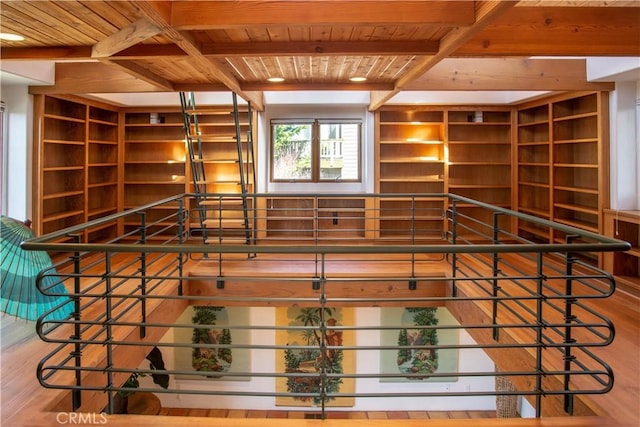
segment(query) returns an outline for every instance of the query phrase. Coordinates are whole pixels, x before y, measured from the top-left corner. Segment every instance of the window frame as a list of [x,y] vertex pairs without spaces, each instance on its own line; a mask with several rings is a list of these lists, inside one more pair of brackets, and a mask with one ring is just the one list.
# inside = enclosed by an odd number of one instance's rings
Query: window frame
[[[269,129],[269,181],[273,183],[305,183],[309,184],[332,183],[362,183],[363,155],[362,151],[364,131],[363,130],[363,120],[356,118],[326,119],[328,118],[302,118],[296,119],[292,118],[282,119],[274,118],[270,120]],[[302,125],[307,125],[311,124],[311,175],[310,179],[275,178],[275,151],[274,147],[275,139],[274,127],[281,124]],[[320,131],[321,125],[342,125],[345,124],[357,125],[357,146],[355,150],[357,154],[357,176],[354,178],[321,178],[321,139]],[[343,146],[341,151],[345,151]]]

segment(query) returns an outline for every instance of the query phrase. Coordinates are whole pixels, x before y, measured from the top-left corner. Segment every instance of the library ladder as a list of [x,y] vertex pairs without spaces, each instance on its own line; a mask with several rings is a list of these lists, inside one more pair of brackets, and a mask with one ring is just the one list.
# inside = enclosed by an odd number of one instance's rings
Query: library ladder
[[[251,106],[248,107],[248,129],[246,139],[243,143],[240,114],[236,94],[232,92],[233,100],[233,122],[234,134],[232,138],[236,148],[233,158],[225,153],[229,151],[216,149],[216,145],[228,144],[231,136],[202,130],[210,123],[205,117],[228,115],[228,111],[206,108],[196,108],[194,92],[180,92],[180,97],[187,148],[192,174],[193,190],[195,197],[195,206],[194,213],[200,226],[191,226],[191,234],[201,234],[204,242],[211,244],[251,244],[253,240],[253,228],[251,217],[248,196],[248,186],[255,176],[254,166],[252,117]],[[228,173],[218,173],[217,169],[222,170],[225,166],[234,163],[238,166],[230,177]],[[226,192],[212,192],[207,189],[230,185],[233,190]],[[219,152],[224,152],[226,157],[221,157]],[[207,179],[208,173],[214,177]]]

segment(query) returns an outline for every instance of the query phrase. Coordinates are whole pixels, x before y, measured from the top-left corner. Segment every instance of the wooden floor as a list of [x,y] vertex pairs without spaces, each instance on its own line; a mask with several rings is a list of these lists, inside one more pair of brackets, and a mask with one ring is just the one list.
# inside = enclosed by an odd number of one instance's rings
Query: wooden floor
[[[598,309],[611,319],[616,326],[617,334],[613,346],[597,349],[597,353],[610,363],[616,375],[616,381],[613,391],[605,395],[596,395],[590,398],[603,410],[601,417],[570,417],[534,419],[490,419],[483,416],[487,413],[463,412],[354,412],[342,419],[335,415],[326,420],[304,419],[304,412],[284,413],[280,411],[241,411],[182,409],[164,409],[163,414],[172,416],[109,416],[94,421],[107,421],[108,425],[137,426],[147,425],[156,427],[177,425],[196,426],[214,425],[240,427],[255,425],[255,417],[262,418],[259,425],[268,427],[305,426],[341,427],[358,425],[367,426],[373,425],[398,426],[412,426],[425,425],[423,420],[428,419],[431,427],[468,425],[477,427],[514,426],[557,426],[570,427],[623,426],[640,427],[640,300],[623,292],[617,292],[613,297],[605,301],[597,301]],[[51,349],[35,336],[31,323],[4,318],[2,322],[2,346],[0,354],[1,426],[39,426],[60,424],[57,414],[50,411],[53,402],[60,397],[61,391],[41,388],[35,377],[36,366],[43,354]],[[345,266],[346,270],[356,271],[358,265]],[[455,419],[441,419],[445,414],[449,417],[455,415]]]
[[[460,419],[492,419],[496,417],[496,411],[367,411],[336,411],[327,413],[327,419],[393,420]],[[311,411],[245,410],[205,409],[173,408],[162,408],[160,415],[175,416],[200,417],[239,418],[262,419],[320,419],[320,413]]]

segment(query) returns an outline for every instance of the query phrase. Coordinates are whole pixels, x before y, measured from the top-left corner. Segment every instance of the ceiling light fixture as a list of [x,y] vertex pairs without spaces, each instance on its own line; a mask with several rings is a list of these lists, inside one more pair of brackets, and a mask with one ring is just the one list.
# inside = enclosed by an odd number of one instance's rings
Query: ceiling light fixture
[[285,79],[282,77],[270,77],[267,79],[269,82],[276,83],[283,82]]
[[350,80],[352,82],[363,82],[367,80],[367,78],[362,76],[353,76],[355,77],[351,77]]
[[25,39],[24,37],[16,34],[8,33],[0,33],[0,40],[13,41],[24,41]]

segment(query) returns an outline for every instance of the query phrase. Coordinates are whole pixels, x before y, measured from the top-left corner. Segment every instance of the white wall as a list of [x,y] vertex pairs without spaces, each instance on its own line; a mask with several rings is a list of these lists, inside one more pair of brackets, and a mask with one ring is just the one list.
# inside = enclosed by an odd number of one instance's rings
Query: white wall
[[[265,112],[259,115],[258,124],[258,192],[301,193],[370,193],[374,190],[374,115],[367,111],[366,104],[338,104],[334,105],[324,104],[305,105],[295,104],[286,105],[269,105],[265,108]],[[362,182],[358,183],[349,182],[333,183],[297,183],[269,182],[270,136],[270,119],[291,119],[293,118],[358,119],[363,122],[362,167]]]
[[1,185],[7,197],[6,215],[19,220],[31,219],[31,187],[32,151],[33,141],[32,124],[33,120],[32,113],[33,98],[28,93],[28,87],[24,85],[2,85],[1,96],[6,105],[7,160],[6,182]]
[[640,210],[640,204],[640,81],[616,82],[616,89],[611,93],[610,102],[610,208],[617,210]]

